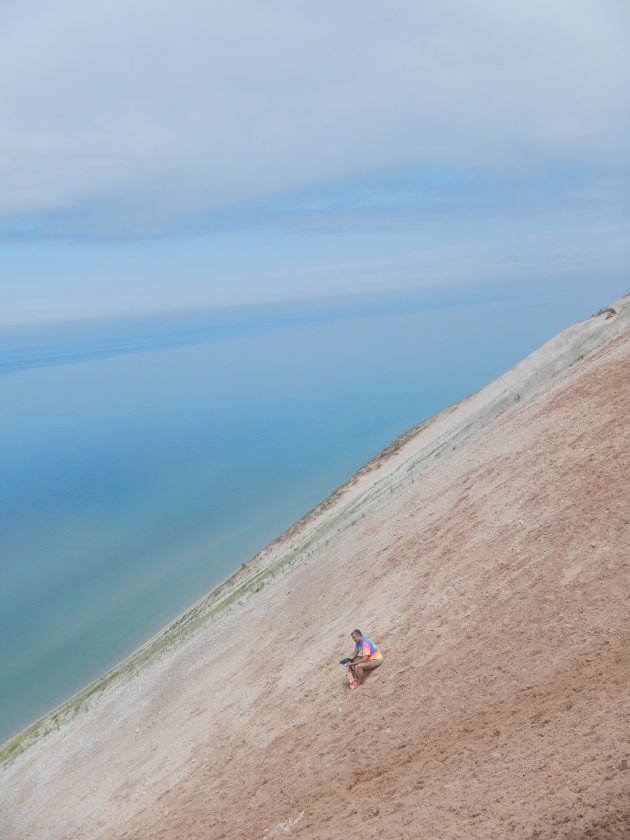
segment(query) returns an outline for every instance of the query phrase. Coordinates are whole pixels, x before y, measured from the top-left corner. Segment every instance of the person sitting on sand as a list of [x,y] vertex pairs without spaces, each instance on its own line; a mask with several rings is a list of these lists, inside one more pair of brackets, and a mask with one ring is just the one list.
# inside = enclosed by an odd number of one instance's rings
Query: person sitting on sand
[[352,656],[346,664],[346,671],[349,689],[354,689],[363,684],[367,672],[371,671],[379,667],[382,661],[382,654],[369,638],[363,635],[360,630],[356,629],[352,631],[351,636],[355,644],[355,649]]

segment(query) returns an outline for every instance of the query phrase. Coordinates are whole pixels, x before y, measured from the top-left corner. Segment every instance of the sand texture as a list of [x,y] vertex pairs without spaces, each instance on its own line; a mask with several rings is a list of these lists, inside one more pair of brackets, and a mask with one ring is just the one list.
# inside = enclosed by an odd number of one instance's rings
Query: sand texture
[[[630,299],[624,298],[615,307],[562,334],[492,385],[420,428],[359,473],[337,496],[261,554],[231,584],[235,597],[175,646],[158,655],[134,676],[120,677],[89,701],[87,707],[3,767],[0,776],[1,838],[112,838],[135,840],[178,838],[380,838],[571,838],[630,838]],[[354,693],[344,688],[340,658],[351,653],[350,630],[358,625],[382,648],[385,663]],[[256,575],[257,587],[233,588]],[[276,563],[276,575],[260,575]]]

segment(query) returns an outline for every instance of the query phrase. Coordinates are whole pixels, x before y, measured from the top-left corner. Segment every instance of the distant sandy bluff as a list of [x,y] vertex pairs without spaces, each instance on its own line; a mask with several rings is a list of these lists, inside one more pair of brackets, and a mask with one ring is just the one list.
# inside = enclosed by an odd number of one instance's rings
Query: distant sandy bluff
[[[447,840],[454,838],[630,838],[630,295],[606,309],[562,333],[490,385],[414,429],[378,456],[337,492],[123,664],[2,748],[0,779],[0,835],[3,840],[81,838],[227,838],[417,838]],[[351,652],[350,630],[357,625],[383,650],[384,663],[356,692],[346,690],[339,659]]]

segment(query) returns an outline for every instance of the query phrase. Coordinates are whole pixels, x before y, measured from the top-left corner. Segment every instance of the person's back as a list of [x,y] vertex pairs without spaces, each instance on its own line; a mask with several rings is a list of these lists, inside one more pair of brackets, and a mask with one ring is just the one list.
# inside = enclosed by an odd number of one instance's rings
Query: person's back
[[356,645],[357,650],[360,650],[363,656],[367,655],[370,661],[382,661],[382,655],[379,650],[369,638],[364,635],[363,634],[361,642],[357,642]]

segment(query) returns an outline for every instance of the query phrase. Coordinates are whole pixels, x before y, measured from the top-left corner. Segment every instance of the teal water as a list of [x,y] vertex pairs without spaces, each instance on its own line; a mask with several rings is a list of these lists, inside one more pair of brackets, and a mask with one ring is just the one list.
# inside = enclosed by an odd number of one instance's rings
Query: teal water
[[404,430],[495,378],[560,330],[618,298],[625,290],[613,281],[605,288],[546,288],[526,298],[479,289],[458,297],[386,298],[206,313],[167,318],[0,332],[0,743],[113,666],[295,521]]

